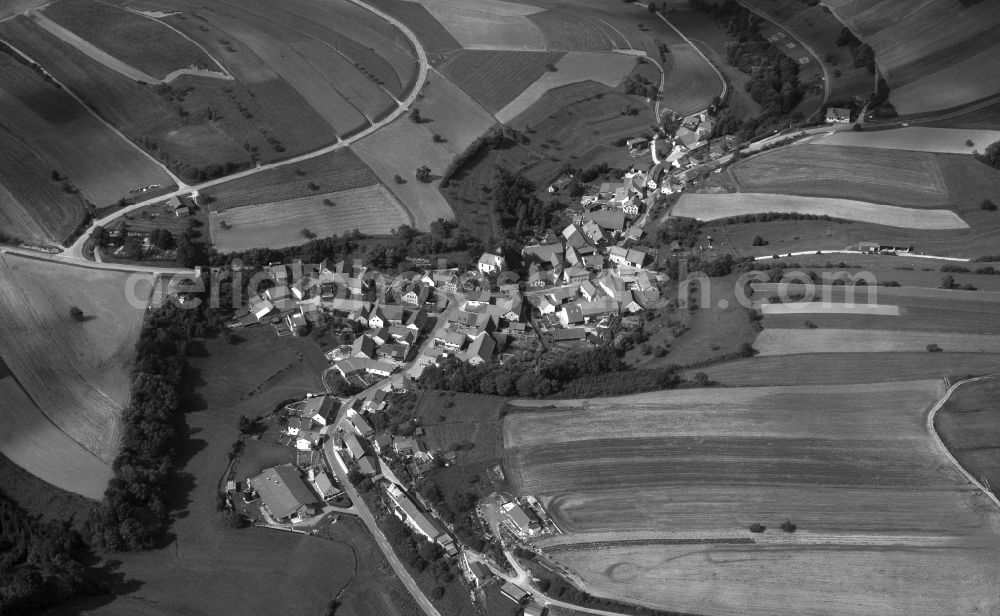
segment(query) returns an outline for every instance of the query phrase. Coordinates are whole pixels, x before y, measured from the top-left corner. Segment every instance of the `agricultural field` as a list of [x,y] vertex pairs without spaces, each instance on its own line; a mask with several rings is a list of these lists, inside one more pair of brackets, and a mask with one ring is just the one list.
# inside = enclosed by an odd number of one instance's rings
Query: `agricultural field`
[[[479,136],[486,132],[496,121],[477,103],[438,72],[432,70],[415,108],[419,110],[421,121],[415,122],[407,117],[402,117],[352,145],[353,151],[376,172],[379,178],[398,198],[412,214],[415,226],[420,229],[427,229],[431,223],[441,218],[451,218],[455,214],[437,187],[437,181],[455,156],[462,152]],[[415,178],[416,168],[426,166],[431,170],[432,182],[422,182]],[[397,175],[403,183],[395,181]],[[440,135],[436,142],[434,135]]]
[[[0,453],[20,468],[34,476],[54,486],[96,501],[100,500],[113,474],[110,464],[94,455],[49,420],[0,358],[0,396],[4,401],[0,414],[5,429],[0,432]],[[4,481],[0,486],[5,492],[19,495]]]
[[943,128],[966,128],[996,130],[1000,130],[1000,102],[972,106],[966,111],[953,114],[945,118],[925,123],[929,126]]
[[[747,119],[758,116],[763,111],[759,104],[753,100],[744,87],[751,77],[726,62],[726,45],[731,39],[707,14],[701,11],[687,8],[679,9],[668,14],[669,21],[694,43],[714,64],[724,74],[730,85],[727,96],[726,105],[738,119]],[[673,59],[668,54],[666,63],[669,68],[673,63]]]
[[942,440],[963,467],[983,484],[992,488],[995,492],[1000,484],[1000,452],[997,416],[998,409],[997,400],[1000,393],[1000,383],[996,378],[962,385],[954,391],[935,416],[934,426]]
[[407,211],[383,185],[377,185],[330,193],[319,194],[277,202],[251,205],[210,213],[210,228],[214,247],[221,252],[237,252],[259,247],[281,248],[303,244],[313,239],[345,234],[356,229],[368,235],[384,235],[401,226],[412,224]]
[[[979,334],[891,330],[826,328],[812,329],[799,327],[794,329],[768,328],[761,332],[753,344],[761,357],[780,355],[824,353],[857,353],[926,352],[929,345],[934,344],[944,352],[1000,354],[1000,336],[989,334]],[[947,325],[942,323],[942,329],[947,329]]]
[[480,49],[526,51],[544,51],[547,43],[540,30],[526,17],[541,10],[533,6],[500,0],[416,0],[466,49]]
[[672,215],[689,217],[707,221],[752,214],[784,212],[834,217],[844,219],[902,228],[936,230],[965,229],[970,226],[952,211],[940,209],[912,209],[847,199],[824,198],[762,193],[714,194],[684,193],[673,210]]
[[85,218],[85,206],[80,197],[66,192],[63,188],[63,183],[52,179],[47,163],[12,135],[0,129],[0,233],[31,244],[52,245],[61,244]]
[[722,83],[712,68],[697,52],[694,48],[686,44],[669,45],[670,53],[670,69],[667,73],[667,78],[663,88],[662,103],[680,115],[687,115],[705,110],[716,96],[721,95]]
[[968,5],[958,2],[925,2],[917,6],[901,5],[890,0],[861,3],[850,0],[834,0],[824,4],[859,37],[874,49],[877,65],[891,87],[890,100],[901,115],[954,107],[1000,92],[1000,77],[991,68],[997,49],[995,31],[1000,22],[1000,6],[991,2],[981,2]]
[[906,127],[885,130],[865,131],[839,131],[816,141],[819,145],[847,146],[957,154],[971,154],[974,150],[982,151],[990,144],[1000,140],[1000,131],[991,130],[930,128],[926,127]]
[[912,207],[941,207],[950,203],[948,188],[934,155],[921,152],[840,146],[798,145],[780,148],[754,156],[733,166],[731,170],[740,191],[755,193],[773,193],[849,199]]
[[[107,206],[128,195],[131,190],[155,184],[169,186],[173,182],[159,166],[101,122],[63,91],[44,81],[38,73],[15,61],[8,54],[0,54],[0,70],[5,75],[0,90],[0,112],[8,122],[5,129],[6,139],[14,137],[33,152],[32,158],[40,159],[46,163],[45,175],[50,177],[52,170],[67,178],[80,190],[80,196],[99,207]],[[64,215],[59,223],[66,234],[75,224],[71,216]],[[3,148],[12,154],[16,146],[9,145]],[[15,158],[24,159],[25,155],[17,154]],[[57,204],[61,199],[49,197]]]
[[630,44],[623,34],[612,25],[593,12],[565,8],[561,9],[551,9],[529,15],[528,19],[540,29],[543,35],[548,49],[574,51],[607,51],[630,48]]
[[[5,255],[0,258],[0,310],[5,317],[0,332],[0,356],[27,395],[43,412],[38,421],[49,420],[85,449],[107,464],[117,452],[120,414],[128,399],[131,365],[151,284],[151,277],[81,268]],[[71,305],[79,306],[84,316],[81,323],[70,316]]]
[[296,165],[287,165],[216,185],[205,191],[207,207],[213,210],[227,209],[291,199],[322,193],[334,192],[374,185],[379,181],[372,170],[351,151],[344,148],[319,157],[313,158]]
[[158,80],[167,80],[168,75],[182,69],[200,69],[225,76],[220,65],[195,43],[157,20],[98,0],[60,0],[46,6],[42,11],[43,17],[51,20],[72,34],[87,47],[94,47]]
[[421,4],[415,1],[407,0],[372,0],[368,3],[391,15],[407,25],[415,34],[428,55],[434,61],[440,61],[447,53],[461,49],[463,47],[438,20]]
[[500,122],[509,123],[541,99],[546,92],[567,85],[585,81],[594,81],[613,88],[618,86],[625,77],[632,71],[636,64],[636,57],[625,54],[585,52],[567,52],[555,65],[556,71],[547,71],[515,98],[496,113],[496,117]]
[[[982,494],[967,484],[927,436],[922,416],[943,389],[938,380],[861,385],[765,387],[658,392],[610,399],[562,401],[521,401],[504,419],[505,469],[519,492],[539,496],[566,534],[550,541],[566,546],[550,555],[582,579],[584,589],[599,595],[683,612],[723,614],[799,614],[815,608],[817,597],[840,613],[933,614],[995,605],[1000,566],[991,555],[1000,544],[996,526],[999,514],[989,509]],[[715,545],[613,545],[623,539],[721,540]],[[573,550],[572,542],[611,541],[611,546],[597,550]],[[776,526],[788,518],[799,526],[794,534],[783,533]],[[752,535],[747,528],[756,521],[768,527],[764,534]]]
[[496,113],[514,99],[531,84],[544,75],[548,65],[555,65],[564,54],[557,52],[530,52],[463,50],[452,55],[437,68],[440,72],[484,107],[489,113]]

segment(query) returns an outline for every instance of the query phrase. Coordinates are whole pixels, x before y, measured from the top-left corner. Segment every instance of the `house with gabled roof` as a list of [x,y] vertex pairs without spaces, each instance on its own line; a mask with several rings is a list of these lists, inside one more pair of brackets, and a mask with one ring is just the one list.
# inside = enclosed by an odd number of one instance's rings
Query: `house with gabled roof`
[[492,274],[499,273],[504,267],[504,257],[486,252],[482,254],[477,263],[478,271],[484,274]]
[[574,325],[582,325],[585,320],[580,304],[576,303],[569,303],[562,306],[562,308],[557,314],[559,320],[563,327],[568,327]]
[[592,301],[601,294],[590,280],[584,280],[579,287],[579,291],[582,297],[588,301]]
[[487,363],[491,360],[496,347],[496,342],[487,332],[483,331],[473,341],[470,345],[467,354],[467,361],[473,365],[478,365],[483,363]]
[[376,343],[374,339],[367,335],[361,335],[353,341],[351,351],[351,357],[361,357],[369,359],[374,359],[376,354]]
[[263,506],[271,516],[278,520],[287,520],[296,521],[301,519],[303,515],[311,515],[311,506],[317,504],[317,499],[303,481],[298,470],[292,464],[288,464],[264,470],[260,475],[249,479],[249,484],[260,496]]

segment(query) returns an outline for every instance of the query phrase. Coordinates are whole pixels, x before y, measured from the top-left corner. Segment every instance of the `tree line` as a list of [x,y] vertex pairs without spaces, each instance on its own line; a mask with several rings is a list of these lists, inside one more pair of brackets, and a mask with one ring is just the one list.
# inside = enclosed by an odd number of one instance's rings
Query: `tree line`
[[193,338],[204,336],[213,329],[213,319],[221,319],[220,315],[210,314],[203,306],[196,309],[181,309],[169,303],[151,312],[136,344],[136,364],[133,371],[130,401],[122,416],[123,434],[119,452],[113,462],[114,475],[108,485],[101,503],[90,516],[86,525],[87,533],[92,544],[117,552],[152,548],[169,524],[169,509],[166,493],[174,472],[175,455],[183,424],[180,408],[179,390],[187,363],[188,347]]

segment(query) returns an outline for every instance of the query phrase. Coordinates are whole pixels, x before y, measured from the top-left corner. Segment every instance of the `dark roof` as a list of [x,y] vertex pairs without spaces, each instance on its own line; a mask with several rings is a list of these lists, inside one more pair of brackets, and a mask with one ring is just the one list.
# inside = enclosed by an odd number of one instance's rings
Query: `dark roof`
[[586,330],[582,328],[569,328],[565,329],[556,329],[552,331],[553,340],[557,341],[572,340],[583,340],[586,334]]
[[318,501],[302,480],[297,469],[289,464],[265,470],[260,475],[249,480],[251,485],[260,495],[263,503],[275,518],[280,519],[289,517],[305,506]]

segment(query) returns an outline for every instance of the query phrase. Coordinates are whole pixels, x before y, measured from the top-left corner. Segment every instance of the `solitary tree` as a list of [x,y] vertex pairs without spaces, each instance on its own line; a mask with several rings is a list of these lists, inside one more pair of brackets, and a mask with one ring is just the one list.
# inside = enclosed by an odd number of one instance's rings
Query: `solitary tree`
[[765,526],[759,523],[753,523],[750,527],[750,531],[753,533],[762,533],[766,530]]
[[84,313],[80,308],[75,305],[70,307],[69,311],[71,318],[78,322],[82,322],[84,319]]
[[790,533],[794,533],[797,527],[796,525],[789,520],[787,520],[781,524],[780,528],[784,531]]
[[409,114],[409,118],[412,122],[416,123],[420,123],[422,120],[419,109],[414,107]]

